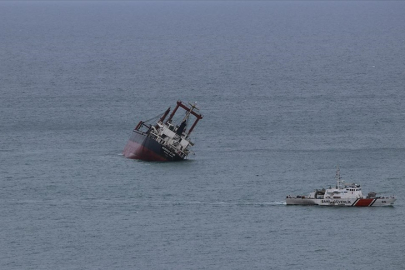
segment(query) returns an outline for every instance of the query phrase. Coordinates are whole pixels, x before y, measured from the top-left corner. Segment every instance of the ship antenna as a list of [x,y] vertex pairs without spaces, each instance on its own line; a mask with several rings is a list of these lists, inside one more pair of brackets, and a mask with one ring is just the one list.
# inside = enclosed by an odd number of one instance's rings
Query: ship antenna
[[335,187],[339,189],[341,188],[341,184],[340,169],[338,164],[336,173],[337,187]]

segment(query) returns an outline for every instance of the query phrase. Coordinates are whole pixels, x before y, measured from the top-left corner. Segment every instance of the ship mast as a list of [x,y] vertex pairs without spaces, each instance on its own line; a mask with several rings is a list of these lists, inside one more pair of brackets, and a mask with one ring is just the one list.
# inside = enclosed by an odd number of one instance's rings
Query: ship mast
[[336,188],[339,189],[341,189],[341,185],[342,183],[340,175],[340,169],[338,165],[337,167],[336,176],[337,184]]
[[162,116],[159,121],[160,122],[162,122],[162,124],[164,120],[169,113],[170,111],[170,106]]
[[195,104],[190,104],[191,106],[191,108],[189,108],[182,103],[181,101],[177,101],[177,104],[175,108],[170,115],[166,123],[170,122],[175,114],[178,108],[180,107],[187,111],[186,116],[183,121],[187,119],[190,115],[191,114],[196,117],[194,123],[190,129],[187,134],[190,135],[199,120],[203,118],[204,117],[200,114],[192,110],[197,109],[198,109]]
[[183,120],[182,121],[182,122],[187,121],[190,115],[193,111],[195,109],[199,110],[198,109],[195,102],[194,104],[189,103],[190,107],[190,110],[188,110],[187,109],[186,114]]

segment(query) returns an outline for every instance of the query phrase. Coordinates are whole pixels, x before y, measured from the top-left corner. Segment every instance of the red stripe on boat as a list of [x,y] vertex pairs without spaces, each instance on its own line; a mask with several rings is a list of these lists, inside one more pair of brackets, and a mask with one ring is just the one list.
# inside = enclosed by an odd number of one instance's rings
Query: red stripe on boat
[[375,199],[359,199],[359,201],[354,205],[357,207],[366,207],[370,205],[374,200]]

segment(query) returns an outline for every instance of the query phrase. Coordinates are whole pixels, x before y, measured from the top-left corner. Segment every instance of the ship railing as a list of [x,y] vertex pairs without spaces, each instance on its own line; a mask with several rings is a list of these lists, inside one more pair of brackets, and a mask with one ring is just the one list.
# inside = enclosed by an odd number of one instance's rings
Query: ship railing
[[375,197],[375,199],[392,199],[396,197],[394,196],[377,196],[379,197]]
[[[169,148],[172,151],[179,155],[179,156],[183,158],[188,155],[182,150],[169,144],[165,144],[165,147]],[[186,150],[185,148],[184,150]]]
[[152,140],[153,139],[159,143],[163,145],[167,144],[166,143],[166,142],[162,137],[155,133],[156,132],[151,131],[149,134],[149,136]]

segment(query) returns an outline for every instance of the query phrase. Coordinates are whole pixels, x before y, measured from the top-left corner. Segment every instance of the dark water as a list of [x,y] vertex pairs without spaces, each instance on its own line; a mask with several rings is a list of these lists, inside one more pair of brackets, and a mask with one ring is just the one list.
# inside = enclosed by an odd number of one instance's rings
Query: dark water
[[[0,269],[403,269],[405,246],[404,188],[405,174],[405,2],[188,2],[0,2]],[[125,159],[120,153],[137,121],[148,119],[174,105],[177,99],[198,102],[204,117],[194,132],[196,156],[183,163],[149,163]],[[385,195],[398,195],[396,206],[387,208],[333,208],[284,206],[284,197],[289,194],[305,194],[317,188],[333,185],[336,165],[346,181],[362,184],[364,193],[375,191]]]

